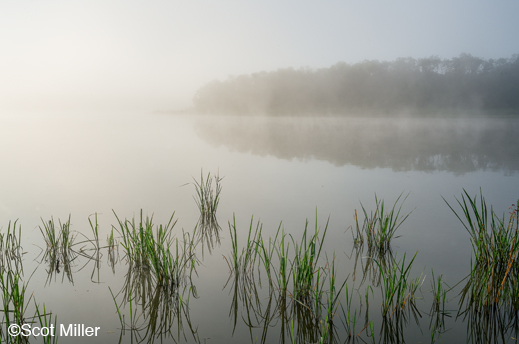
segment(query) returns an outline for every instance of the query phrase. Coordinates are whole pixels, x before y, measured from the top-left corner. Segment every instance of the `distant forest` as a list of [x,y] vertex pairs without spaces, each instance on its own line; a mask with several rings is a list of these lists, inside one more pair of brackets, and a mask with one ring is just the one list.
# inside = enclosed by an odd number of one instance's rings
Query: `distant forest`
[[441,59],[436,56],[418,59],[410,58],[400,58],[390,62],[382,62],[375,60],[368,60],[354,64],[340,62],[328,68],[316,69],[303,68],[299,69],[287,68],[269,72],[262,72],[246,75],[233,76],[224,81],[212,81],[198,90],[194,98],[195,111],[205,113],[292,115],[333,115],[367,113],[379,114],[412,111],[419,113],[428,113],[456,111],[479,111],[490,114],[496,113],[519,114],[519,54],[510,58],[484,59],[467,54],[462,54],[451,59]]

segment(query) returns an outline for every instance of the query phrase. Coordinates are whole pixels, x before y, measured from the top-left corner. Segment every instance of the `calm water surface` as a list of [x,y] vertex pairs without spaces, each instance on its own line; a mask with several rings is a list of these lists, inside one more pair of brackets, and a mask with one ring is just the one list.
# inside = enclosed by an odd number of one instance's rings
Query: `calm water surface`
[[[200,297],[190,299],[188,315],[165,342],[233,343],[281,342],[281,322],[273,321],[264,333],[264,321],[240,302],[234,309],[232,282],[226,286],[229,270],[225,258],[231,251],[227,222],[235,215],[240,243],[245,241],[251,218],[262,223],[265,235],[273,235],[280,224],[299,241],[307,219],[314,225],[316,211],[318,224],[323,227],[329,217],[329,229],[324,246],[329,258],[335,254],[341,282],[348,275],[348,288],[358,291],[354,302],[359,310],[368,282],[363,283],[359,267],[367,253],[354,250],[351,227],[355,208],[360,211],[360,201],[368,209],[375,209],[375,194],[390,204],[402,193],[409,194],[402,211],[413,213],[398,231],[399,236],[392,244],[394,257],[417,254],[412,273],[413,277],[426,276],[417,305],[422,317],[408,319],[402,331],[407,343],[430,342],[430,270],[443,275],[446,282],[453,287],[466,276],[470,267],[471,247],[468,234],[441,198],[454,203],[464,190],[475,196],[481,188],[487,201],[499,213],[505,212],[519,197],[519,119],[431,119],[287,118],[184,116],[138,114],[4,114],[0,119],[0,191],[0,218],[3,231],[9,222],[17,219],[22,228],[22,244],[24,251],[24,275],[28,281],[28,290],[39,304],[45,304],[58,318],[58,323],[80,323],[103,328],[96,342],[114,343],[120,340],[120,323],[108,285],[116,293],[123,288],[129,264],[123,259],[112,270],[107,252],[103,250],[98,263],[79,257],[68,274],[52,272],[39,255],[44,245],[40,231],[41,219],[66,220],[71,213],[72,230],[89,235],[88,215],[98,212],[102,242],[116,222],[112,209],[121,218],[137,217],[141,209],[158,224],[166,222],[174,211],[178,230],[192,231],[200,215],[193,199],[194,187],[188,184],[202,172],[220,172],[223,188],[218,218],[223,229],[221,245],[210,253],[206,252],[194,281]],[[467,339],[467,322],[455,314],[447,320],[442,340],[449,343]],[[375,326],[376,342],[381,341],[380,290],[374,286],[369,312]],[[457,294],[454,290],[449,296],[451,309],[459,309]],[[133,342],[129,332],[122,337],[122,342]],[[364,318],[357,325],[356,334],[364,328]],[[91,342],[92,338],[80,338],[74,342]],[[359,338],[370,343],[365,331]],[[338,334],[345,335],[339,321]],[[260,293],[266,301],[264,289]]]

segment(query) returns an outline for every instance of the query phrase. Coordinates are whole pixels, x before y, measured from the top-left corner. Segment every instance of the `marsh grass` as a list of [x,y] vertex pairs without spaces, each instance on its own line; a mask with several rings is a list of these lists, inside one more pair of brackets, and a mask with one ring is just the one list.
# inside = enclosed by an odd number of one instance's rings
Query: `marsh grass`
[[[345,303],[341,304],[341,308],[342,314],[341,320],[347,332],[348,337],[351,337],[355,335],[355,331],[357,322],[357,320],[360,316],[360,310],[356,309],[352,309],[352,305],[354,289],[353,287],[350,292],[346,283],[345,284]],[[365,302],[369,305],[369,301]]]
[[[339,317],[338,312],[343,289],[348,287],[345,279],[341,284],[337,280],[337,270],[334,255],[331,260],[323,258],[323,248],[329,222],[322,228],[319,226],[316,213],[316,223],[312,233],[307,220],[300,241],[295,240],[293,236],[286,233],[281,223],[274,236],[267,239],[263,236],[262,226],[260,222],[255,223],[253,217],[249,223],[246,240],[240,241],[237,234],[241,232],[237,227],[235,216],[229,224],[232,252],[226,259],[230,270],[230,277],[226,285],[233,280],[233,302],[231,308],[231,314],[234,320],[234,329],[239,316],[240,303],[246,312],[242,317],[249,328],[263,327],[264,331],[261,338],[266,338],[266,332],[272,321],[276,319],[281,323],[281,331],[297,342],[329,343],[336,342],[337,329],[333,321]],[[264,313],[257,288],[261,286],[261,274],[266,275],[268,280],[268,306]],[[274,304],[277,311],[273,313],[270,306]],[[343,312],[349,312],[352,306],[350,299],[349,309]],[[355,321],[357,316],[354,310]]]
[[2,309],[1,311],[3,315],[5,328],[1,328],[0,341],[1,343],[3,339],[6,343],[24,343],[29,342],[27,338],[20,335],[16,336],[9,336],[7,330],[11,324],[16,324],[20,326],[26,323],[33,318],[26,315],[29,302],[32,298],[31,294],[28,299],[26,294],[27,288],[27,283],[23,282],[19,271],[6,270],[2,267],[0,267],[0,287],[2,294]]
[[[279,264],[278,272],[275,274],[277,282],[277,287],[280,292],[284,295],[286,295],[289,281],[292,275],[293,267],[293,263],[290,263],[289,259],[289,255],[290,243],[286,240],[287,236],[283,229],[280,241],[280,243],[277,248],[276,251]],[[277,243],[274,241],[274,245]]]
[[[385,251],[389,250],[392,239],[397,238],[395,234],[397,230],[408,217],[411,213],[400,215],[403,205],[409,194],[402,199],[403,192],[396,200],[392,208],[387,210],[384,200],[379,200],[375,193],[375,201],[376,207],[374,213],[372,210],[369,214],[365,207],[361,204],[362,210],[364,215],[364,219],[360,227],[356,209],[354,214],[356,229],[356,238],[354,235],[354,242],[358,245],[362,245],[366,241],[369,248],[376,248],[381,251]],[[399,206],[400,199],[401,201]]]
[[[286,261],[287,251],[284,246],[286,234],[280,222],[274,238],[270,237],[268,239],[268,246],[267,242],[262,235],[258,235],[257,244],[259,247],[259,256],[261,264],[267,276],[270,289],[274,288],[274,279],[276,279],[280,288],[286,290],[287,283],[286,276]],[[273,265],[274,252],[278,252],[278,257],[282,258],[282,264],[280,264],[280,270],[284,273],[277,274]],[[282,242],[279,247],[276,245],[280,232]],[[261,284],[261,277],[260,279],[260,286]]]
[[[432,343],[438,340],[445,331],[445,317],[451,317],[451,312],[445,308],[448,302],[447,298],[447,294],[451,289],[445,282],[443,279],[443,275],[435,276],[433,271],[431,270],[432,281],[431,282],[432,302],[430,314],[430,321],[429,328],[431,332],[431,341]],[[446,286],[449,289],[445,289]]]
[[399,315],[403,311],[406,306],[410,309],[417,311],[415,304],[415,294],[419,287],[425,279],[421,276],[415,279],[410,279],[409,277],[412,265],[416,257],[417,253],[416,253],[408,264],[405,263],[405,253],[403,258],[389,270],[385,271],[379,263],[375,261],[381,270],[382,278],[381,290],[382,294],[382,313],[384,317],[391,316],[396,313]]
[[[132,262],[132,266],[137,270],[150,271],[155,279],[156,283],[160,286],[168,288],[177,288],[185,278],[191,279],[194,272],[196,275],[196,267],[199,262],[195,254],[196,246],[195,238],[196,232],[192,234],[182,231],[182,240],[173,237],[172,231],[177,221],[174,221],[174,212],[166,225],[153,225],[153,217],[144,217],[141,209],[139,223],[135,219],[122,221],[114,212],[119,225],[119,229],[116,228],[122,238],[121,244],[124,249],[126,258]],[[197,289],[193,289],[195,294]]]
[[112,226],[112,229],[109,235],[107,235],[107,246],[109,250],[110,251],[114,251],[118,245],[118,243],[114,236],[114,231]]
[[22,256],[23,254],[21,244],[21,226],[18,226],[18,234],[16,230],[17,223],[17,219],[13,224],[10,220],[9,222],[6,233],[0,232],[0,269],[20,271],[23,271]]
[[[447,293],[451,288],[447,285],[443,279],[443,275],[435,276],[433,271],[431,271],[432,280],[431,282],[433,301],[432,299],[431,314],[431,323],[435,317],[437,325],[434,327],[439,327],[440,324],[443,324],[443,320],[444,316],[451,317],[451,311],[447,310],[446,306],[448,302],[447,297]],[[444,288],[447,287],[448,289]]]
[[508,219],[505,214],[501,217],[494,212],[492,207],[488,208],[481,191],[479,196],[470,197],[467,191],[463,190],[462,199],[455,199],[463,212],[460,216],[444,198],[444,200],[468,232],[471,238],[472,250],[471,269],[468,282],[461,294],[460,304],[466,302],[470,306],[480,310],[486,307],[495,305],[509,307],[519,311],[519,295],[517,291],[519,268],[518,254],[519,250],[519,203],[510,207]]
[[236,276],[240,275],[245,276],[253,272],[253,269],[260,252],[258,243],[262,241],[261,236],[262,226],[260,222],[258,221],[254,230],[254,220],[252,216],[249,226],[247,240],[240,251],[239,244],[238,233],[235,216],[233,214],[233,222],[228,223],[232,247],[232,251],[229,259],[225,258],[232,274]]
[[200,182],[193,177],[193,182],[196,192],[196,197],[194,196],[195,201],[198,207],[200,214],[198,225],[200,232],[198,233],[210,234],[210,237],[219,238],[219,233],[221,229],[218,223],[216,215],[220,199],[221,190],[222,190],[221,182],[223,178],[220,178],[218,173],[212,176],[209,172],[205,179],[202,170],[200,176]]
[[[337,311],[340,304],[340,298],[342,290],[346,287],[346,292],[347,292],[347,286],[346,286],[347,278],[346,278],[341,286],[337,290],[336,281],[337,276],[335,268],[335,257],[334,255],[331,265],[330,269],[328,273],[328,290],[326,293],[327,298],[324,307],[324,312],[325,316],[322,322],[321,321],[322,327],[321,343],[329,342],[333,342],[333,331],[334,321],[335,317],[338,317],[338,313]],[[318,302],[323,299],[320,294],[321,298],[316,300]]]
[[[89,224],[91,228],[94,238],[95,239],[91,240],[97,250],[101,249],[100,248],[99,239],[99,231],[98,218],[97,213],[94,214],[94,221],[93,223],[91,219],[92,215],[91,214],[88,218]],[[113,235],[112,237],[113,240]],[[112,233],[113,234],[113,230]]]
[[[232,246],[232,251],[229,257],[225,258],[229,267],[231,274],[246,276],[252,275],[257,270],[260,277],[262,272],[267,276],[269,287],[282,293],[287,293],[291,279],[293,287],[289,296],[306,304],[306,300],[316,296],[320,292],[326,276],[325,270],[318,265],[328,227],[329,219],[321,233],[316,214],[316,222],[313,234],[308,234],[309,221],[305,222],[305,228],[300,242],[296,241],[292,235],[286,234],[282,224],[280,224],[274,238],[265,239],[262,234],[262,225],[258,222],[254,226],[254,218],[250,220],[246,242],[241,246],[238,239],[238,232],[235,216],[232,223],[228,222]],[[292,245],[293,251],[289,250]]]
[[328,229],[329,219],[327,221],[321,236],[319,238],[319,230],[317,218],[317,212],[316,215],[314,234],[307,238],[308,223],[309,223],[307,219],[300,244],[295,241],[292,236],[290,236],[295,250],[293,261],[292,276],[293,274],[293,285],[294,297],[297,299],[303,299],[311,294],[314,287],[315,273],[319,271],[317,265],[321,254],[324,241]]
[[114,231],[112,226],[112,231],[111,229],[110,235],[107,235],[108,260],[108,264],[111,268],[114,275],[115,275],[115,267],[116,265],[119,261],[119,246],[117,241],[114,236]]
[[56,225],[53,218],[47,222],[41,219],[43,226],[43,230],[41,226],[39,228],[44,238],[47,247],[45,251],[44,258],[49,257],[55,261],[61,256],[63,257],[71,255],[73,245],[76,237],[70,230],[70,214],[67,221],[63,223],[58,219],[58,228],[56,231]]
[[[52,313],[47,313],[46,310],[45,303],[43,306],[43,312],[40,312],[39,306],[35,302],[35,306],[36,312],[34,318],[38,320],[40,328],[53,326],[56,329],[58,328],[57,323],[57,315],[54,316],[54,323],[52,320]],[[59,331],[56,330],[55,331],[54,336],[42,336],[44,344],[54,344],[58,342],[59,335]]]

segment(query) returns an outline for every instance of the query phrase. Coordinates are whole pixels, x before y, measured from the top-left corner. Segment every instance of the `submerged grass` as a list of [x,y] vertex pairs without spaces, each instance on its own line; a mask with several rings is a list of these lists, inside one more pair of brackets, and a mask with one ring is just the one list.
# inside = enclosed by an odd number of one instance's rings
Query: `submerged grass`
[[469,306],[480,310],[490,306],[499,305],[519,310],[519,262],[518,258],[519,248],[519,203],[511,206],[508,218],[503,214],[502,218],[494,212],[492,207],[488,208],[481,191],[479,196],[470,197],[467,191],[463,190],[462,199],[456,199],[462,211],[461,217],[446,200],[445,202],[470,234],[473,252],[469,280],[462,292],[461,303],[467,301]]

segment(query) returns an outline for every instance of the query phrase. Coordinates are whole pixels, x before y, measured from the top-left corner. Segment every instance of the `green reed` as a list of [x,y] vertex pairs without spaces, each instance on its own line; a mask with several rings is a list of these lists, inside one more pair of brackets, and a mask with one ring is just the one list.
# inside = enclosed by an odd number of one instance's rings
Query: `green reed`
[[[91,228],[94,238],[92,241],[92,244],[93,242],[95,247],[98,251],[100,249],[99,240],[99,227],[97,217],[97,213],[94,214],[94,223],[92,222],[91,217],[92,216],[91,214],[88,218],[89,224]],[[113,238],[113,230],[112,232],[112,240]]]
[[240,250],[239,247],[235,215],[233,215],[233,222],[228,224],[231,238],[232,248],[232,252],[230,258],[227,262],[232,273],[236,275],[247,275],[252,269],[260,252],[258,243],[262,241],[261,236],[262,226],[258,221],[254,231],[253,232],[254,225],[253,216],[251,219],[249,227],[247,240],[244,247]]
[[432,276],[431,287],[432,287],[433,301],[431,310],[433,314],[445,315],[449,316],[449,312],[445,308],[447,300],[447,291],[444,286],[448,286],[443,279],[443,275],[435,276],[433,271],[431,271]]
[[339,304],[340,296],[342,290],[346,287],[347,277],[344,281],[342,285],[338,290],[336,286],[337,278],[335,267],[335,254],[332,261],[330,272],[328,276],[329,284],[328,294],[327,301],[327,316],[331,322],[332,316],[336,315]]
[[[26,314],[28,304],[32,297],[32,295],[26,300],[27,283],[22,282],[20,272],[16,271],[6,270],[0,266],[0,287],[2,294],[2,312],[4,316],[5,329],[7,330],[11,324],[16,324],[20,326],[26,323],[26,319],[30,319]],[[23,343],[28,342],[26,337],[20,335],[16,337],[12,337],[9,335],[5,335],[4,341],[9,342]],[[0,342],[2,342],[1,338],[4,334],[3,329],[1,330]]]
[[[448,290],[445,289],[445,286],[450,287],[443,281],[443,275],[435,276],[433,271],[431,270],[432,279],[431,283],[433,299],[430,314],[430,323],[429,327],[431,331],[431,342],[435,341],[439,338],[441,338],[441,334],[445,327],[445,316],[450,317],[450,311],[446,309],[447,299],[447,294]],[[438,337],[435,335],[438,334]]]
[[381,285],[382,297],[382,312],[383,316],[392,315],[393,313],[402,311],[406,305],[412,305],[414,302],[414,295],[423,281],[421,276],[412,280],[409,277],[412,265],[416,257],[417,253],[416,252],[411,261],[406,266],[405,261],[405,254],[401,261],[392,266],[390,270],[385,271],[379,263],[375,261],[379,267],[381,272],[383,281]]
[[113,251],[117,245],[117,242],[114,236],[113,226],[112,229],[109,235],[107,235],[107,246],[109,250],[109,251]]
[[216,215],[221,196],[220,196],[222,188],[221,183],[222,178],[220,178],[218,172],[212,177],[210,173],[208,173],[205,179],[202,170],[200,176],[200,181],[193,178],[193,185],[197,194],[193,197],[199,209],[200,215],[197,225],[197,241],[201,241],[202,253],[203,257],[206,247],[210,254],[212,250],[216,245],[220,245],[220,236],[221,228],[218,223]]
[[278,288],[281,292],[286,293],[291,274],[293,270],[293,264],[290,264],[288,256],[289,254],[290,243],[286,242],[286,235],[283,230],[278,248],[275,250],[278,256],[279,264],[279,270],[276,274],[277,284]]
[[44,239],[47,245],[47,252],[52,252],[57,253],[59,249],[60,242],[60,238],[59,233],[56,232],[56,230],[53,218],[50,218],[52,219],[47,222],[45,222],[42,218],[41,220],[43,224],[44,228],[44,232],[41,227],[39,227],[40,231],[44,237]]
[[[282,230],[282,223],[279,224],[278,229],[274,238],[269,237],[267,246],[264,239],[262,235],[258,235],[259,255],[261,261],[269,282],[269,287],[274,287],[273,281],[274,279],[272,275],[274,270],[272,261],[274,252],[279,252],[276,246],[277,239],[280,233],[280,231],[283,238],[283,244],[285,235],[284,231],[284,227]],[[283,284],[286,288],[286,266],[283,266],[282,268],[284,272],[285,280],[284,278],[285,283]],[[282,252],[285,252],[284,248],[280,248]],[[284,257],[286,256],[284,253],[280,255]],[[274,271],[274,273],[277,278],[277,273],[276,275]],[[285,259],[282,260],[285,262]]]
[[0,269],[3,268],[7,270],[14,270],[18,271],[23,269],[23,267],[21,259],[22,255],[21,238],[21,226],[18,226],[18,234],[16,231],[17,220],[15,220],[13,224],[10,220],[7,229],[7,233],[0,233]]
[[196,271],[198,260],[195,254],[195,248],[196,244],[194,238],[196,231],[192,235],[182,231],[182,240],[180,243],[178,238],[173,238],[172,231],[176,223],[173,213],[167,224],[157,226],[153,224],[153,217],[144,217],[141,209],[139,222],[136,222],[134,217],[131,221],[126,219],[123,222],[114,212],[119,224],[119,229],[116,229],[122,237],[121,247],[123,246],[127,258],[134,264],[137,269],[148,269],[152,271],[158,285],[177,288],[183,278],[187,276],[191,277]]
[[38,320],[41,328],[45,327],[47,328],[53,325],[55,329],[54,335],[43,336],[43,344],[54,344],[58,342],[58,337],[59,331],[56,329],[58,328],[57,323],[57,316],[54,317],[54,322],[52,322],[52,313],[47,313],[46,310],[45,303],[43,306],[43,312],[41,312],[38,306],[35,301],[36,312],[35,316]]
[[[366,208],[360,203],[365,217],[361,227],[360,228],[356,209],[354,214],[355,219],[357,236],[354,238],[355,244],[363,244],[366,237],[368,247],[373,248],[377,248],[381,251],[385,251],[390,249],[391,239],[396,238],[395,234],[397,230],[408,217],[411,213],[400,215],[403,204],[409,195],[406,195],[402,200],[403,192],[396,200],[393,206],[390,210],[386,209],[384,200],[379,200],[375,193],[375,199],[376,209],[368,214]],[[398,204],[401,199],[400,206]]]
[[124,316],[121,312],[121,310],[116,300],[116,298],[113,293],[110,287],[108,287],[113,299],[120,322],[122,330],[124,330],[125,327]]
[[519,271],[519,220],[518,216],[519,210],[519,202],[510,208],[508,220],[504,213],[502,217],[496,214],[492,207],[488,208],[481,191],[479,196],[470,197],[467,191],[463,190],[462,198],[456,200],[462,210],[462,216],[458,214],[449,203],[445,201],[469,233],[471,238],[472,250],[471,270],[468,283],[462,292],[461,303],[466,300],[477,309],[498,304],[510,306],[519,310],[519,296],[517,290]]
[[[349,294],[348,286],[345,282],[344,286],[345,288],[345,297],[346,299],[344,305],[341,305],[342,314],[343,316],[341,319],[346,330],[348,334],[348,337],[352,337],[355,333],[356,324],[358,314],[360,317],[360,311],[359,314],[357,309],[352,310],[352,306],[353,294],[354,290],[353,288]],[[369,304],[367,298],[367,292],[366,297],[367,304]]]
[[[316,224],[310,235],[309,221],[306,221],[301,241],[296,241],[293,236],[286,233],[281,223],[274,236],[267,239],[263,236],[262,226],[259,222],[255,225],[253,217],[249,224],[247,240],[242,243],[238,239],[238,229],[235,216],[229,224],[232,248],[231,254],[226,258],[235,286],[232,310],[235,324],[238,318],[238,299],[241,299],[248,312],[253,312],[256,319],[265,319],[264,329],[268,329],[270,322],[276,319],[275,314],[279,314],[282,331],[295,320],[298,324],[296,332],[293,326],[290,335],[292,340],[328,343],[335,342],[336,329],[334,323],[342,296],[342,289],[347,288],[346,281],[337,282],[338,277],[334,256],[332,260],[322,260],[324,241],[328,229],[329,221],[320,229],[316,216]],[[261,304],[256,287],[261,285],[261,273],[266,273],[269,284],[269,300],[276,298],[276,311],[271,314],[270,301],[266,313],[261,312]],[[251,316],[247,313],[245,320],[248,326],[253,326]],[[356,322],[357,310],[354,316]]]
[[171,243],[171,232],[177,221],[173,221],[174,213],[172,215],[168,223],[164,226],[160,225],[160,233],[158,227],[156,230],[157,239],[152,231],[154,230],[153,217],[143,217],[143,212],[141,209],[139,222],[136,222],[135,217],[130,220],[126,219],[124,221],[120,220],[116,213],[114,213],[119,225],[119,229],[115,228],[121,236],[122,240],[121,244],[125,251],[127,258],[138,266],[150,267],[150,255],[154,254],[156,250],[155,245],[163,246]]
[[310,294],[314,286],[314,276],[317,269],[317,263],[321,254],[325,236],[327,232],[329,220],[327,221],[321,237],[319,239],[319,231],[317,219],[317,213],[316,215],[315,230],[313,235],[307,239],[308,221],[306,221],[304,232],[300,243],[295,242],[295,241],[291,235],[292,241],[295,248],[292,273],[294,293],[295,298],[305,298]]
[[[208,173],[204,181],[203,171],[201,173],[199,181],[193,178],[193,184],[196,190],[196,195],[195,200],[200,212],[199,224],[204,229],[209,229],[213,231],[218,231],[220,228],[217,221],[216,214],[220,199],[220,195],[222,188],[220,183],[223,178],[220,178],[218,173],[212,177],[210,173]],[[214,189],[213,186],[213,181],[214,183]]]
[[[328,290],[326,293],[327,297],[326,302],[324,306],[325,310],[324,314],[325,314],[323,321],[323,327],[321,339],[322,343],[326,342],[328,336],[332,333],[331,330],[334,323],[334,319],[337,315],[337,311],[340,303],[340,296],[342,291],[346,286],[347,278],[342,285],[338,290],[336,286],[337,279],[335,267],[335,255],[334,255],[328,274]],[[317,295],[314,301],[316,304],[320,304],[323,297],[322,293]],[[317,279],[316,286],[319,286],[319,276]],[[317,287],[314,289],[318,289]]]
[[58,219],[59,226],[57,231],[56,226],[53,218],[51,216],[51,220],[47,221],[41,219],[43,226],[43,230],[40,226],[39,229],[43,236],[47,246],[46,253],[52,256],[55,256],[61,253],[63,255],[67,255],[70,251],[74,243],[75,238],[74,234],[70,230],[70,214],[67,222],[62,223]]

